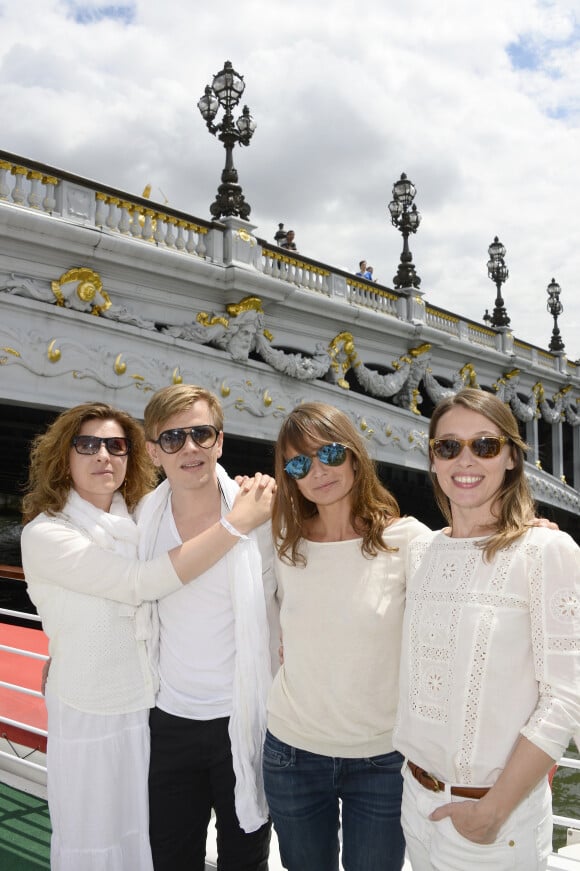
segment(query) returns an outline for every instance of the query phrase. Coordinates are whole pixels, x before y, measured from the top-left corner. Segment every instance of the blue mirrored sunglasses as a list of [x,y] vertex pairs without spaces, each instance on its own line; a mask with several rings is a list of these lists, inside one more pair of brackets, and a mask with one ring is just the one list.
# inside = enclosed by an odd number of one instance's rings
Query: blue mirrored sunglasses
[[335,443],[322,445],[312,456],[304,455],[298,455],[287,461],[284,467],[285,472],[293,479],[302,479],[308,474],[312,466],[313,458],[315,456],[324,464],[330,466],[339,466],[345,462],[347,449],[343,444]]

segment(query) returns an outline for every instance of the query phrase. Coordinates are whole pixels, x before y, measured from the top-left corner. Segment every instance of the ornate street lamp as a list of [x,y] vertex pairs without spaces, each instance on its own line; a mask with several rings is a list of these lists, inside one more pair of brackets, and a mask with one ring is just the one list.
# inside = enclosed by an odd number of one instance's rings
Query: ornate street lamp
[[489,313],[489,309],[486,309],[484,314],[482,318],[487,327],[490,327],[492,323],[492,317]]
[[553,277],[551,282],[547,288],[548,297],[547,310],[552,316],[554,320],[554,325],[549,346],[549,350],[556,353],[565,351],[565,346],[561,338],[560,331],[558,327],[558,318],[563,312],[563,306],[560,300],[561,287],[556,283]]
[[[233,163],[233,149],[236,143],[247,147],[257,126],[251,115],[248,107],[244,106],[241,116],[234,123],[233,110],[238,104],[245,89],[243,77],[234,70],[230,61],[226,61],[222,70],[214,76],[211,86],[206,86],[204,94],[197,105],[209,131],[223,143],[226,150],[226,161],[216,198],[209,211],[216,220],[221,216],[237,216],[247,220],[251,211],[250,205],[246,203],[241,187],[238,183],[238,174]],[[217,124],[213,123],[220,106],[224,111],[223,120]]]
[[509,326],[510,322],[501,293],[501,286],[506,281],[509,276],[509,271],[504,260],[506,252],[505,248],[499,241],[498,237],[495,235],[494,240],[488,249],[489,259],[487,264],[488,274],[489,278],[496,284],[497,292],[493,314],[491,318],[491,326],[495,328],[505,328]]
[[393,185],[393,199],[388,206],[391,218],[391,223],[403,234],[403,247],[397,272],[393,279],[395,288],[419,287],[421,280],[415,271],[415,267],[412,261],[412,254],[408,245],[408,238],[411,233],[416,233],[421,221],[421,215],[413,201],[416,194],[416,189],[413,183],[407,178],[406,174],[402,172],[400,180]]

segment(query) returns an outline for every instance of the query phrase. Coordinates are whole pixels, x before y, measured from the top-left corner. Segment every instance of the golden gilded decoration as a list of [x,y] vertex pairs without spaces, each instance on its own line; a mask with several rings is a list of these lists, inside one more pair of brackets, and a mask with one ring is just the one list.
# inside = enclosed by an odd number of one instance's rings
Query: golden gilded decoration
[[[51,281],[51,288],[56,300],[56,304],[63,307],[67,304],[61,287],[75,281],[79,282],[75,293],[82,303],[92,303],[90,314],[98,316],[112,305],[110,298],[103,288],[99,274],[88,267],[71,268],[57,280]],[[104,301],[100,304],[94,302],[98,295]]]
[[540,459],[536,460],[535,465],[539,470],[542,470],[542,465]]
[[391,427],[386,427],[385,430],[385,434],[389,439],[392,435],[392,431]]
[[116,374],[120,376],[125,374],[127,368],[126,363],[122,362],[122,353],[119,353],[115,359],[113,367]]
[[17,357],[21,357],[21,353],[16,350],[10,347],[1,347],[0,350],[4,352]]
[[459,370],[459,374],[465,386],[470,388],[479,389],[476,372],[474,367],[471,363],[467,363]]
[[408,350],[408,354],[412,357],[418,357],[425,353],[429,352],[431,349],[431,344],[427,343],[424,343],[416,348]]
[[199,312],[196,318],[197,322],[205,327],[209,327],[218,324],[222,325],[223,327],[227,329],[229,325],[228,319],[222,316],[215,316],[212,318],[210,318],[209,314],[205,312]]
[[256,245],[256,240],[245,228],[241,228],[236,231],[235,235],[242,241],[246,243],[249,243],[252,248]]
[[246,296],[238,303],[234,303],[226,305],[226,310],[230,316],[234,317],[244,312],[251,311],[255,311],[259,313],[263,313],[262,301],[259,297],[253,296]]
[[223,380],[220,389],[220,393],[223,398],[228,398],[231,392],[231,391],[229,387],[225,382]]
[[[328,351],[332,361],[331,366],[334,371],[338,373],[341,368],[343,376],[351,367],[356,364],[357,356],[354,340],[351,333],[344,331],[336,336],[329,344]],[[338,386],[346,390],[351,389],[345,378],[341,376],[337,382]],[[337,358],[341,352],[347,357],[340,364]]]
[[51,185],[55,186],[58,184],[58,180],[56,177],[50,176],[46,176],[46,175],[42,177],[42,183],[46,185]]
[[270,407],[273,401],[271,396],[269,390],[265,389],[263,393],[263,403],[265,407]]
[[183,379],[180,373],[179,368],[180,367],[176,367],[173,371],[172,376],[172,384],[181,384],[183,383]]
[[418,407],[418,402],[420,395],[420,391],[415,387],[412,391],[410,403],[410,410],[415,414],[420,415],[420,411]]
[[543,385],[541,381],[538,381],[532,388],[532,392],[535,396],[537,403],[542,403],[545,399],[545,393]]
[[47,356],[49,361],[53,363],[58,362],[61,358],[61,351],[57,348],[55,346],[57,340],[53,338],[50,342],[47,349]]
[[567,483],[566,477],[563,473],[560,477],[561,482],[565,484]]
[[12,175],[27,175],[28,171],[25,167],[13,165],[11,171]]
[[264,337],[270,342],[272,342],[274,337],[273,338],[273,333],[267,329],[264,329],[263,332]]

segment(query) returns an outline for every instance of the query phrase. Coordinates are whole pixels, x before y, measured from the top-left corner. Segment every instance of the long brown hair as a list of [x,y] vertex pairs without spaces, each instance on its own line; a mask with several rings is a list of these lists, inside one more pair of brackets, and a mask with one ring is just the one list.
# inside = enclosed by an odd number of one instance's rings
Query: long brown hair
[[344,445],[351,451],[353,459],[354,483],[351,492],[351,524],[360,532],[363,539],[362,550],[367,556],[376,556],[379,551],[394,550],[383,542],[383,532],[391,520],[400,516],[399,506],[393,495],[381,484],[363,439],[348,416],[336,407],[320,402],[310,402],[296,407],[283,421],[275,447],[275,472],[277,491],[274,499],[272,521],[274,537],[280,558],[293,565],[305,564],[305,558],[299,551],[299,544],[304,534],[304,522],[318,513],[317,506],[302,495],[295,480],[285,473],[284,466],[290,451],[311,451],[313,446],[336,442]]
[[78,435],[83,424],[89,420],[110,420],[118,423],[131,444],[127,460],[127,468],[123,491],[127,506],[131,511],[143,496],[155,486],[156,478],[155,469],[147,453],[142,427],[130,414],[104,403],[86,403],[67,410],[58,416],[45,432],[34,439],[31,450],[28,482],[22,504],[23,522],[27,523],[43,512],[54,515],[63,510],[72,486],[70,475],[70,455],[72,438]]
[[[479,389],[467,388],[440,402],[436,407],[431,418],[429,430],[429,438],[435,438],[439,421],[444,414],[455,407],[461,407],[481,414],[498,427],[501,433],[509,439],[509,446],[515,468],[506,470],[503,481],[496,495],[491,507],[496,520],[494,531],[481,543],[486,560],[490,560],[496,553],[518,539],[526,530],[535,513],[534,503],[525,474],[524,462],[527,446],[520,435],[517,422],[509,407],[494,395]],[[430,472],[437,504],[448,522],[452,527],[452,517],[450,501],[441,488],[436,475]]]

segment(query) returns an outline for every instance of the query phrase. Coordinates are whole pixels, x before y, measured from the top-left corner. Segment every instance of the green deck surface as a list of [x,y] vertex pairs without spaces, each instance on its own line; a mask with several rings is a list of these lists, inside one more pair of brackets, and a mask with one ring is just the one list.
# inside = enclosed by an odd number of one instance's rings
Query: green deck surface
[[37,871],[50,868],[50,846],[51,828],[47,802],[0,782],[0,870],[5,871]]

